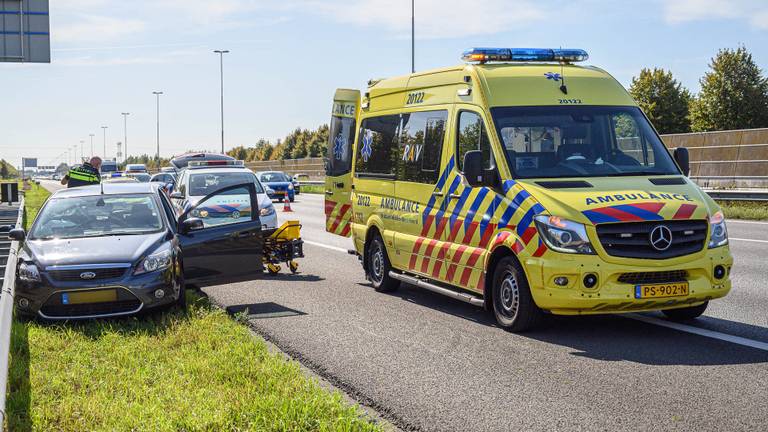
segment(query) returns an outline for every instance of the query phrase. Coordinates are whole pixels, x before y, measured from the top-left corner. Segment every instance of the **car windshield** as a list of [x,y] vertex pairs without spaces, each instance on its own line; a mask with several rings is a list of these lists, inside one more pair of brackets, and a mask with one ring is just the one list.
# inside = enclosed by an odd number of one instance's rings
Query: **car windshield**
[[267,183],[274,182],[288,182],[290,181],[287,176],[283,173],[279,172],[270,172],[268,173],[262,173],[260,176],[260,180]]
[[665,147],[640,110],[634,107],[560,106],[536,107],[504,107],[491,109],[498,134],[503,142],[507,159],[515,178],[603,177],[608,176],[651,175],[676,175],[681,174]]
[[[247,183],[255,183],[256,193],[265,193],[259,183],[255,181],[255,176],[249,172],[221,172],[217,173],[198,173],[190,175],[189,186],[189,196],[206,196],[221,189],[231,186]],[[235,195],[243,192],[234,189],[223,193],[223,195]]]
[[130,177],[132,177],[136,179],[140,182],[149,182],[151,178],[152,177],[148,174],[140,173],[133,173],[135,174],[130,174]]
[[104,195],[52,198],[41,211],[30,233],[30,239],[45,240],[124,235],[137,235],[160,231],[163,226],[155,201],[147,194],[131,194],[129,195]]

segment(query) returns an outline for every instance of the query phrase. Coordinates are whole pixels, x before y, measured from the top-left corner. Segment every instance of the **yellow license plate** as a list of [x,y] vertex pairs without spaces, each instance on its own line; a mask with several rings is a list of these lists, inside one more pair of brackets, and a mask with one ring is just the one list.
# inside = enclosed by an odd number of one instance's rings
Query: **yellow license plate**
[[117,291],[114,289],[108,289],[106,290],[99,290],[75,292],[65,292],[61,294],[62,304],[67,305],[77,304],[98,303],[117,301]]
[[635,299],[656,298],[687,296],[689,293],[689,286],[688,282],[677,282],[673,283],[669,283],[648,285],[637,285],[635,288]]

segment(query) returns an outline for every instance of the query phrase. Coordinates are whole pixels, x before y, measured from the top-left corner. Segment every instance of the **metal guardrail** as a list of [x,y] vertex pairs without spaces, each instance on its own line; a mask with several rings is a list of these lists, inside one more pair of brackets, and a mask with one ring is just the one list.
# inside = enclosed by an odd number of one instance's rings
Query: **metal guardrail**
[[[0,428],[4,429],[6,417],[6,398],[8,378],[11,332],[15,289],[16,267],[17,262],[19,245],[19,241],[12,241],[10,247],[8,257],[6,264],[0,299]],[[23,222],[24,206],[24,199],[22,196],[19,206],[18,217],[15,226],[17,227],[21,226]]]
[[706,193],[712,198],[716,200],[727,201],[761,201],[768,202],[768,191],[764,190],[729,190],[725,189],[723,190],[705,190]]

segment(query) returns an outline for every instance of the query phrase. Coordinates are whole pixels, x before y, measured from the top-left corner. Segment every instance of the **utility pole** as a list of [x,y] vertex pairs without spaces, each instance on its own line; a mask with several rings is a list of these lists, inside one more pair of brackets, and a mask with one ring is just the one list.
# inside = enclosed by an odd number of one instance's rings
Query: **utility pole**
[[128,112],[125,112],[121,113],[124,118],[124,146],[125,153],[124,160],[126,160],[128,156],[128,150],[127,129],[127,116],[131,114]]
[[224,91],[224,79],[223,58],[224,54],[229,53],[229,50],[216,50],[213,52],[219,54],[220,58],[220,81],[221,87],[220,91],[221,101],[221,153],[224,154]]
[[412,21],[411,37],[412,59],[411,57],[412,63],[411,62],[412,69],[412,73],[415,73],[415,0],[411,0],[412,11],[412,17],[411,15]]
[[107,160],[107,155],[106,157],[107,152],[106,141],[106,131],[108,128],[108,126],[101,126],[101,127],[103,130],[103,157],[102,155],[103,160]]
[[90,156],[93,157],[94,155],[94,146],[93,141],[95,134],[89,134],[90,140]]
[[156,95],[157,103],[157,145],[156,159],[159,161],[160,155],[160,95],[165,94],[161,91],[154,91],[153,94]]

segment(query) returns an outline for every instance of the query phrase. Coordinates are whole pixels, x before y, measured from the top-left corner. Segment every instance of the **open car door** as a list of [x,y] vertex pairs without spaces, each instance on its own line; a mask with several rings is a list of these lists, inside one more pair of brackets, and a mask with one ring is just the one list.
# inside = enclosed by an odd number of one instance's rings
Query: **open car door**
[[356,122],[360,101],[360,90],[337,89],[334,98],[329,134],[326,164],[325,199],[326,231],[347,237],[350,235],[350,223],[352,214],[351,197],[351,172],[355,135],[357,127]]
[[179,242],[181,247],[183,271],[186,283],[198,286],[217,285],[254,279],[263,272],[263,250],[264,242],[258,209],[258,201],[254,183],[246,183],[227,187],[210,194],[183,212],[179,218],[178,229]]

